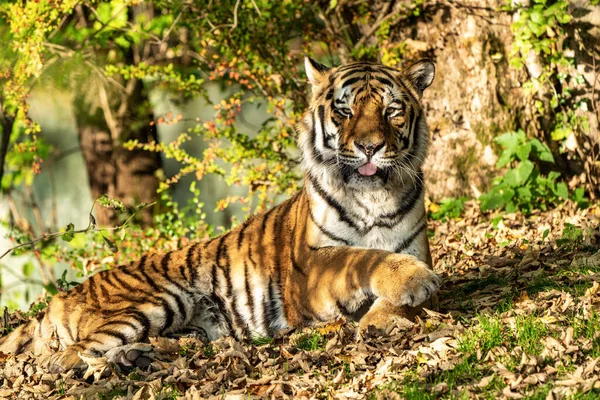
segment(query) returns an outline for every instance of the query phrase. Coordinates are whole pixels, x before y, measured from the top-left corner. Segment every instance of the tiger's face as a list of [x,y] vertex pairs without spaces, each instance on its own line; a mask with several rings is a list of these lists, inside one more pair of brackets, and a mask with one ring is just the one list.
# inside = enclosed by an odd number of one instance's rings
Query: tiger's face
[[420,103],[423,92],[433,81],[435,68],[432,62],[424,59],[402,72],[382,65],[358,63],[330,69],[308,58],[305,62],[307,74],[313,93],[309,111],[300,134],[300,144],[303,151],[305,169],[314,174],[326,174],[329,179],[336,179],[348,188],[362,190],[375,189],[416,177],[426,155],[429,138]]

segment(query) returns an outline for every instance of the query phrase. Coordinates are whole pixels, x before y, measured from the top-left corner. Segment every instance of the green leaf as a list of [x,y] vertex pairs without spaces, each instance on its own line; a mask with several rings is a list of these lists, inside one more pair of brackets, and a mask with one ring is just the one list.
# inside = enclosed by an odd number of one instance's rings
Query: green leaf
[[568,199],[568,189],[567,185],[563,182],[559,182],[556,186],[556,191],[558,196],[564,199]]
[[66,228],[65,232],[61,235],[62,240],[69,242],[73,240],[74,236],[74,225],[71,223],[69,223]]
[[525,143],[518,146],[515,152],[517,156],[521,161],[528,160],[532,147],[531,143],[527,142],[529,143]]
[[527,180],[531,174],[534,168],[534,164],[529,160],[525,160],[520,163],[516,168],[510,169],[505,174],[504,180],[508,185],[512,187],[516,187],[524,185]]
[[564,139],[568,137],[572,132],[573,131],[569,128],[564,126],[560,126],[556,128],[555,128],[551,134],[552,139],[556,141],[559,141]]
[[512,201],[509,201],[506,205],[505,207],[505,211],[508,213],[513,213],[519,210],[518,209],[517,205]]
[[509,150],[504,150],[501,154],[497,161],[496,166],[497,168],[501,168],[507,165],[512,161],[513,155]]
[[115,243],[103,235],[101,235],[105,243],[109,248],[111,251],[115,253],[118,252],[118,248],[115,244]]
[[507,132],[495,138],[494,137],[494,141],[500,145],[505,149],[515,149],[519,142],[519,134],[516,132]]
[[532,195],[531,190],[527,187],[521,187],[517,189],[517,193],[520,199],[527,202],[531,199]]
[[106,195],[102,195],[97,198],[97,203],[104,207],[116,209],[120,211],[124,211],[126,210],[125,206],[120,200],[112,198]]
[[49,283],[45,285],[44,284],[44,288],[51,296],[58,294],[59,291],[58,290],[54,283]]
[[542,143],[537,139],[533,138],[530,142],[534,151],[536,155],[539,160],[547,162],[554,163],[554,159],[552,153],[547,145]]
[[338,1],[336,0],[331,0],[330,3],[329,7],[330,9],[334,9],[337,5]]
[[32,262],[28,262],[22,265],[22,271],[23,275],[27,278],[30,278],[34,269],[34,266]]
[[541,11],[539,10],[534,10],[530,15],[531,20],[535,23],[538,24],[543,24],[545,21],[545,19]]

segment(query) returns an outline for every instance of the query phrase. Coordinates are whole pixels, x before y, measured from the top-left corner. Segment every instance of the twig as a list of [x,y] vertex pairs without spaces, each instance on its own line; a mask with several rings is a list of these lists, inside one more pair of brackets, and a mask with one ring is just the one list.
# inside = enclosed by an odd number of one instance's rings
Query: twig
[[0,123],[2,127],[2,136],[0,144],[0,182],[1,184],[4,173],[4,166],[6,157],[8,152],[8,148],[14,122],[14,118],[5,114],[3,100],[4,99],[0,98]]
[[259,16],[260,17],[262,18],[262,15],[260,10],[256,4],[254,0],[251,0],[251,2],[253,5]]
[[112,140],[115,141],[117,140],[120,134],[120,130],[118,124],[116,120],[113,116],[107,94],[104,85],[99,85],[99,89],[98,93],[101,107],[102,108],[107,125],[111,133]]
[[237,0],[235,5],[234,8],[234,20],[233,24],[230,29],[230,32],[234,30],[237,26],[238,22],[238,17],[237,12],[238,14],[238,8],[240,4],[240,0]]
[[[75,234],[93,232],[101,232],[116,231],[126,227],[133,217],[142,210],[153,205],[157,202],[150,203],[138,209],[120,225],[110,228],[97,228],[92,212],[97,202],[97,198],[93,203],[89,214],[90,218],[88,226],[84,229],[76,230],[70,232],[71,234]],[[5,251],[0,257],[0,260],[15,250],[24,247],[32,245],[38,242],[55,238],[64,235],[66,232],[56,232],[52,233],[48,233],[32,240],[15,246]]]
[[360,39],[354,46],[354,50],[356,50],[365,43],[368,38],[373,35],[382,23],[386,21],[393,16],[397,15],[399,13],[398,11],[387,14],[391,7],[393,2],[390,1],[385,4],[383,9],[378,19],[369,30],[366,34],[363,35]]

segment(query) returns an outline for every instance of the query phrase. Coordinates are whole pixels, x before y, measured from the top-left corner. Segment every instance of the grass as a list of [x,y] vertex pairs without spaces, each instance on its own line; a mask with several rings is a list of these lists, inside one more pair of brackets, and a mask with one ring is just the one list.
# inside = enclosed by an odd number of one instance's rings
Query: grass
[[516,317],[515,337],[517,345],[522,347],[526,353],[534,355],[539,355],[543,349],[542,339],[547,335],[548,331],[544,323],[534,316]]
[[325,349],[326,340],[325,336],[324,336],[317,331],[313,331],[305,334],[303,334],[297,338],[296,344],[296,348],[307,351],[317,351]]
[[274,339],[273,337],[269,337],[257,336],[258,337],[253,337],[251,340],[252,345],[259,347],[262,346],[266,345],[270,345],[274,343]]

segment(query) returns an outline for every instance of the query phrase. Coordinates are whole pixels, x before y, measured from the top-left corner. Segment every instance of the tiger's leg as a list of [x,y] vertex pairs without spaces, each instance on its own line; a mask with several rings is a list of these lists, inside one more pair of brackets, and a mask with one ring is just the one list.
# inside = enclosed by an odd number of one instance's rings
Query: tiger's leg
[[[157,335],[162,326],[164,318],[162,309],[152,304],[146,304],[123,311],[111,313],[107,315],[89,319],[87,324],[83,324],[78,330],[72,332],[76,337],[75,341],[67,345],[64,350],[54,353],[43,362],[53,372],[66,371],[70,369],[84,367],[85,365],[79,354],[95,357],[106,354],[110,362],[122,362],[121,354],[113,350],[144,341],[150,336]],[[137,359],[143,355],[136,347],[136,352],[126,353],[125,357],[132,365],[136,364]]]
[[[371,326],[383,331],[387,331],[394,326],[401,325],[405,325],[410,321],[414,321],[415,317],[421,313],[423,308],[432,308],[438,303],[437,294],[434,293],[432,296],[416,307],[404,306],[397,306],[384,299],[380,298],[375,301],[367,312],[360,320],[360,328],[365,329]],[[419,259],[426,260],[427,265],[432,269],[432,260],[428,240],[425,233],[415,241],[416,246],[412,249],[408,249],[410,253],[417,255]]]
[[315,319],[324,321],[333,319],[340,315],[353,313],[372,295],[385,300],[396,307],[408,306],[415,307],[428,300],[438,289],[442,281],[427,265],[412,255],[391,253],[386,251],[339,246],[311,250],[304,261],[302,271],[293,270],[288,282],[294,293],[292,297],[304,315],[312,315]]

